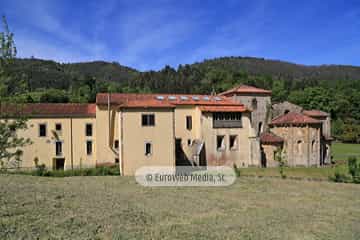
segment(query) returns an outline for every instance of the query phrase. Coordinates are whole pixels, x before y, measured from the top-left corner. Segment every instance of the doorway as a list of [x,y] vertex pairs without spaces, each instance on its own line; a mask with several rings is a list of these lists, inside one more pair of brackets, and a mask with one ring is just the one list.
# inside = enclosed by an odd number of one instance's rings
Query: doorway
[[64,170],[65,160],[65,158],[55,158],[53,161],[53,169],[56,170]]

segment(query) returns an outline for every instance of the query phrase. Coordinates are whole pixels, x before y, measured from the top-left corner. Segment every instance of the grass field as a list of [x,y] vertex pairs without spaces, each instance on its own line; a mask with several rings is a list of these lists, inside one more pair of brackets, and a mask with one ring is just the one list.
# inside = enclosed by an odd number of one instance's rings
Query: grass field
[[228,187],[188,188],[147,188],[139,186],[131,177],[83,177],[51,178],[15,175],[0,175],[0,239],[360,239],[360,185],[323,182],[271,179],[241,178],[233,185]]
[[[348,173],[348,169],[346,164],[342,164],[335,167],[328,166],[326,167],[310,167],[312,168],[298,167],[294,168],[294,167],[284,169],[285,174],[289,178],[309,180],[329,180],[329,177],[333,177],[337,170],[342,173],[347,174]],[[244,168],[240,169],[240,174],[243,176],[270,177],[281,177],[279,172],[279,168],[259,168],[253,167],[255,168]]]
[[356,157],[360,158],[360,144],[353,144],[337,143],[333,143],[332,146],[332,155],[334,160],[336,161],[343,160],[347,160],[349,156],[358,156]]

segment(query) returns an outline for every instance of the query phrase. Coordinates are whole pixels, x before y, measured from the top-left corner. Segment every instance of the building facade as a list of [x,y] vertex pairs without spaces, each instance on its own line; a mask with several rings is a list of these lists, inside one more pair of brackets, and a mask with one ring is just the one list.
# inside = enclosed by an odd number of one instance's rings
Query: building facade
[[26,104],[22,105],[0,104],[1,118],[28,117],[27,129],[16,133],[32,140],[32,144],[23,148],[22,160],[19,167],[32,169],[37,164],[45,164],[48,169],[67,169],[118,164],[122,175],[132,175],[142,166],[165,166],[169,167],[186,166],[220,166],[225,165],[242,167],[255,166],[272,167],[277,165],[273,154],[280,148],[285,152],[290,166],[319,166],[329,161],[331,141],[330,130],[330,118],[328,114],[315,110],[305,111],[301,113],[289,112],[271,120],[271,91],[243,85],[216,96],[204,95],[170,94],[145,94],[101,93],[97,95],[96,104]]

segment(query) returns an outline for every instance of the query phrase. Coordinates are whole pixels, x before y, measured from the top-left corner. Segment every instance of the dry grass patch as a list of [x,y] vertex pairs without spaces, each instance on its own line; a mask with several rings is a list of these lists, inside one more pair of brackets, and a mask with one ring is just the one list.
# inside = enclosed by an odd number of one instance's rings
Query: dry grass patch
[[185,188],[145,188],[136,184],[133,178],[121,177],[90,177],[44,178],[14,175],[0,175],[0,239],[173,239],[360,239],[360,185],[273,179],[260,179],[250,178],[240,179],[231,187]]

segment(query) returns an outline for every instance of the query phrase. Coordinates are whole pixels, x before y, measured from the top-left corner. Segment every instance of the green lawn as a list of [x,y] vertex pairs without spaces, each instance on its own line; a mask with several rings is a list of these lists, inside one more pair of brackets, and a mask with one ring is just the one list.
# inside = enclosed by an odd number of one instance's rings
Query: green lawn
[[140,186],[130,177],[111,176],[105,177],[82,177],[52,178],[17,175],[0,175],[0,239],[282,239],[342,239],[360,239],[360,185],[323,182],[271,179],[239,178],[234,185],[227,187],[177,187],[149,188]]
[[337,143],[333,143],[332,146],[332,155],[334,160],[336,161],[343,160],[347,160],[349,156],[358,156],[356,157],[360,158],[360,144],[355,144]]
[[[326,167],[310,167],[312,168],[299,167],[285,168],[284,172],[288,178],[302,179],[306,180],[329,180],[329,176],[330,177],[334,176],[336,170],[337,170],[346,174],[348,173],[348,169],[346,164],[342,164],[335,167],[328,166]],[[281,177],[279,172],[279,168],[242,168],[239,173],[243,176],[271,177]]]

